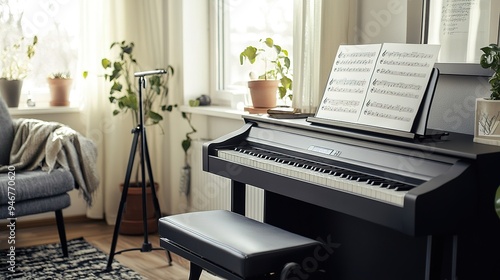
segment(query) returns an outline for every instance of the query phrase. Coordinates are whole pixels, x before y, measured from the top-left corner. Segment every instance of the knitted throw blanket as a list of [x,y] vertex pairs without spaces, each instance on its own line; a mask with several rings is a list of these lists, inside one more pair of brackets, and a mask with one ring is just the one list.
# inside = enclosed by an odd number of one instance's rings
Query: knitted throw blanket
[[[39,120],[18,118],[14,119],[15,133],[13,144],[10,155],[10,166],[14,166],[18,170],[34,170],[40,168],[44,171],[49,172],[57,168],[63,168],[71,172],[75,180],[76,188],[78,188],[89,206],[92,204],[92,196],[99,184],[99,180],[96,169],[97,149],[93,142],[72,129],[62,124],[55,122],[48,122]],[[9,166],[0,166],[0,172],[5,171]]]

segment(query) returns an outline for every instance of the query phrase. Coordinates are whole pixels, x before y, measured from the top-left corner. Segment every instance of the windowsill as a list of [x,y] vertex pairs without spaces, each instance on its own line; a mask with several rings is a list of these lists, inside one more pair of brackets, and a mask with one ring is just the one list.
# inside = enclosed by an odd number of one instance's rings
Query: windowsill
[[218,105],[204,106],[192,107],[187,105],[183,105],[179,107],[181,111],[186,113],[190,113],[208,116],[224,118],[230,119],[241,120],[243,115],[248,115],[249,113],[245,111],[241,110],[234,109],[227,106],[216,106]]
[[49,114],[72,113],[77,113],[81,111],[80,107],[75,105],[65,106],[52,106],[45,104],[36,105],[36,107],[29,107],[23,104],[16,108],[8,108],[10,115],[15,116],[34,115],[45,114]]

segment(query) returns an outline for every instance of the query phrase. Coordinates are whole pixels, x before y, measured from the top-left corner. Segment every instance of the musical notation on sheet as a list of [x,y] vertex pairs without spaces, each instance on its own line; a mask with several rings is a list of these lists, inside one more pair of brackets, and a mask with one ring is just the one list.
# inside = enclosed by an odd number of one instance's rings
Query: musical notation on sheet
[[385,43],[387,44],[353,45],[343,45],[339,47],[321,103],[317,113],[316,117],[348,122],[352,122],[405,131],[410,131],[422,100],[439,51],[439,45],[401,44]]

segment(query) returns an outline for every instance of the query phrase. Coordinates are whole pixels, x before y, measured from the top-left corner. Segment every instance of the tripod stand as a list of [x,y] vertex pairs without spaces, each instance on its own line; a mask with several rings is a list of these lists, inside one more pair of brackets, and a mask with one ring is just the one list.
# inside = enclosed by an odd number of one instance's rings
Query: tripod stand
[[[114,256],[129,251],[139,250],[142,252],[150,252],[153,250],[166,250],[161,248],[154,248],[148,239],[148,232],[146,198],[146,167],[149,179],[149,185],[151,189],[156,219],[159,219],[161,214],[159,205],[154,186],[154,182],[147,143],[146,133],[144,125],[143,111],[142,88],[145,87],[145,76],[152,75],[165,74],[166,70],[156,70],[152,71],[140,72],[133,74],[139,78],[139,124],[131,131],[134,135],[131,148],[122,194],[116,219],[110,253],[106,269],[108,271],[112,270],[112,264]],[[141,248],[131,248],[115,252],[117,240],[122,218],[123,211],[126,201],[136,151],[139,143],[141,144],[140,154],[141,176],[143,220],[144,240]],[[172,260],[170,252],[166,251],[170,266]]]

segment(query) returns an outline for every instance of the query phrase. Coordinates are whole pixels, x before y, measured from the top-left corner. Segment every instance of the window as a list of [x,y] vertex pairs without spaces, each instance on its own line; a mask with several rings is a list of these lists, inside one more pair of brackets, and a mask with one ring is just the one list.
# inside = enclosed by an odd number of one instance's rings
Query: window
[[48,75],[58,72],[69,73],[75,77],[79,40],[79,1],[69,0],[0,0],[0,35],[2,39],[0,43],[1,50],[11,45],[13,41],[23,37],[31,39],[36,35],[38,39],[34,55],[30,62],[31,68],[27,76],[23,81],[22,100],[29,94],[38,104],[48,102],[49,98],[47,80]]
[[460,1],[436,0],[429,3],[430,6],[428,10],[429,30],[427,39],[427,43],[432,44],[440,44],[441,48],[438,60],[439,62],[464,63],[478,63],[482,53],[481,48],[496,40],[498,29],[494,30],[498,23],[498,16],[495,16],[495,9],[490,0],[474,1]]
[[288,0],[255,0],[251,1],[239,0],[215,0],[216,5],[215,14],[212,18],[216,22],[215,45],[216,55],[217,59],[213,62],[216,75],[213,90],[215,90],[215,96],[223,99],[228,97],[220,97],[225,93],[230,93],[230,95],[247,92],[247,83],[250,71],[260,72],[257,65],[252,65],[246,63],[242,66],[239,61],[239,55],[247,46],[252,45],[256,46],[259,40],[268,37],[273,38],[275,43],[288,50],[290,57],[293,55],[293,35],[294,1]]

